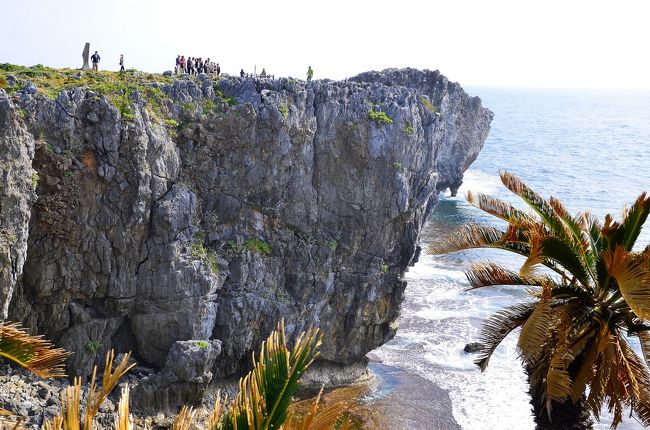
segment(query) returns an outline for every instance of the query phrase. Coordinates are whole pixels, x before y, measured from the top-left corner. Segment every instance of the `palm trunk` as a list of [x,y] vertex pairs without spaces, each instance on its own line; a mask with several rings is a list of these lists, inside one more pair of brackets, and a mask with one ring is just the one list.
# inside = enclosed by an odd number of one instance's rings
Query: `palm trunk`
[[590,412],[587,407],[586,398],[584,395],[574,404],[570,399],[562,403],[553,402],[551,415],[548,414],[545,400],[542,395],[541,387],[533,385],[529,374],[531,402],[533,408],[534,418],[537,430],[592,430],[593,423]]

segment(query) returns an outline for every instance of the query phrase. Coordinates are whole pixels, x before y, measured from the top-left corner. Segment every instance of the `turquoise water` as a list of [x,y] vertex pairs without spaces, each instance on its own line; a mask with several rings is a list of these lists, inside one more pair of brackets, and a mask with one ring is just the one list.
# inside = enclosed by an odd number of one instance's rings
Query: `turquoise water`
[[[482,152],[465,176],[465,182],[457,197],[444,196],[431,217],[422,235],[423,245],[464,223],[471,222],[495,223],[493,219],[467,204],[462,196],[468,190],[484,192],[516,202],[500,184],[498,171],[506,169],[522,177],[527,184],[544,196],[556,195],[572,212],[587,210],[601,218],[609,212],[618,217],[624,205],[630,205],[641,192],[650,190],[650,93],[496,89],[472,88],[469,92],[482,98],[483,104],[495,112],[492,129]],[[510,336],[495,353],[486,372],[480,373],[472,361],[472,356],[462,352],[465,343],[476,340],[482,320],[495,311],[525,298],[520,289],[507,287],[468,292],[463,271],[471,261],[491,260],[515,267],[520,263],[517,257],[494,251],[477,250],[436,257],[426,255],[405,275],[408,285],[397,337],[375,352],[386,364],[399,367],[432,381],[450,392],[455,420],[465,429],[503,429],[504,425],[521,430],[534,428],[524,375],[516,354],[514,337]],[[627,419],[618,429],[630,430],[644,428],[632,419]],[[650,243],[650,225],[639,238],[639,247]],[[609,417],[603,417],[597,429],[609,428]]]

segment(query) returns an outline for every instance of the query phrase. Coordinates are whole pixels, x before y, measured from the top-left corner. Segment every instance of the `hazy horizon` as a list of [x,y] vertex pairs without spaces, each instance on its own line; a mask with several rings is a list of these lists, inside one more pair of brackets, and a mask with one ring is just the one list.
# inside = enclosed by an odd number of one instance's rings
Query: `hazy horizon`
[[650,5],[638,0],[623,0],[613,7],[611,2],[578,0],[569,3],[553,0],[532,4],[513,0],[440,2],[403,1],[398,4],[386,2],[346,2],[339,0],[307,6],[299,1],[229,3],[219,4],[205,0],[190,0],[181,5],[175,2],[144,0],[137,2],[118,0],[108,2],[68,0],[52,3],[46,0],[31,0],[4,6],[5,15],[13,18],[0,28],[3,45],[0,49],[0,61],[30,66],[39,63],[47,66],[77,68],[81,66],[81,54],[85,42],[91,42],[91,51],[100,51],[102,70],[117,70],[119,55],[125,54],[126,67],[151,72],[171,70],[177,55],[208,57],[219,62],[224,73],[235,74],[242,68],[248,73],[265,68],[271,75],[303,78],[309,65],[314,68],[315,78],[343,79],[365,71],[409,67],[436,70],[467,87],[488,87],[548,89],[650,90],[650,59],[644,54],[650,31],[645,22]]

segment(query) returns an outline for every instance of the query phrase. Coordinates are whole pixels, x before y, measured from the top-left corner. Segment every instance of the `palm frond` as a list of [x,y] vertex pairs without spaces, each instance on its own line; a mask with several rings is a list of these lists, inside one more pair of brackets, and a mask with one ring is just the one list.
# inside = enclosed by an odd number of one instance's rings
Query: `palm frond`
[[526,185],[520,178],[506,171],[502,171],[500,174],[502,182],[509,190],[521,198],[540,216],[546,226],[556,235],[563,238],[569,237],[569,233],[566,226],[550,204]]
[[541,239],[537,237],[531,237],[530,242],[531,245],[530,252],[524,263],[522,265],[520,269],[519,273],[521,277],[534,276],[537,267],[545,262],[545,258],[541,243]]
[[0,357],[4,357],[31,371],[41,378],[60,377],[65,376],[65,361],[70,354],[64,350],[59,348],[55,348],[50,341],[44,339],[40,336],[35,336],[31,335],[21,328],[19,324],[13,323],[0,322]]
[[[263,344],[258,363],[254,358],[254,368],[250,373],[240,380],[240,389],[229,410],[222,415],[216,430],[237,429],[241,430],[252,429],[258,430],[267,429],[280,429],[287,418],[288,410],[291,400],[299,386],[299,381],[304,372],[318,355],[317,350],[321,342],[321,335],[318,329],[311,329],[301,334],[291,353],[288,349],[284,333],[284,326],[283,321]],[[221,413],[216,411],[215,416]]]
[[187,406],[183,406],[180,411],[173,424],[172,430],[189,430],[191,429],[196,411],[192,407],[188,408]]
[[132,430],[132,426],[130,421],[129,412],[129,385],[126,383],[122,390],[121,395],[118,406],[118,415],[115,430]]
[[510,204],[496,198],[480,193],[473,193],[469,191],[466,196],[467,201],[471,204],[487,213],[497,217],[507,222],[517,224],[522,223],[536,223],[538,221],[528,214],[515,208]]
[[550,339],[555,323],[555,319],[553,315],[553,309],[548,299],[542,298],[536,305],[534,310],[522,326],[517,345],[520,351],[522,358],[528,363],[535,363],[541,355],[543,347]]
[[627,304],[640,319],[646,320],[650,319],[650,271],[640,262],[634,260],[630,254],[622,246],[618,246],[612,251],[607,251],[603,252],[603,261],[608,273],[615,278],[621,293]]
[[633,205],[625,215],[619,228],[623,230],[621,245],[626,251],[631,251],[635,244],[637,239],[640,234],[644,224],[650,213],[650,196],[645,191],[637,199]]
[[436,255],[465,250],[473,248],[477,248],[493,246],[501,241],[506,233],[494,227],[472,224],[470,225],[465,225],[461,227],[448,236],[441,240],[431,244],[428,249],[429,253]]
[[543,256],[547,259],[554,261],[582,283],[587,288],[590,286],[588,273],[579,255],[574,248],[565,241],[555,237],[548,237],[541,240],[541,247]]
[[520,304],[503,309],[491,316],[484,322],[479,335],[479,340],[482,346],[478,352],[478,356],[474,363],[484,372],[494,351],[503,340],[514,329],[523,325],[533,312],[536,306],[535,302]]
[[470,284],[471,289],[475,289],[489,286],[502,285],[511,285],[540,286],[552,284],[554,281],[549,276],[529,276],[523,277],[515,272],[497,264],[490,263],[484,264],[474,264],[465,274]]
[[283,430],[345,430],[349,428],[350,422],[344,415],[348,408],[347,405],[341,402],[336,402],[324,407],[320,407],[320,402],[323,389],[322,386],[319,394],[313,402],[305,416],[300,420],[294,418],[290,416],[283,427]]
[[113,371],[114,353],[112,349],[106,355],[101,389],[97,389],[96,380],[97,365],[94,367],[91,380],[91,384],[88,392],[88,396],[86,402],[86,410],[84,416],[84,429],[90,429],[92,426],[92,422],[101,405],[116,386],[121,378],[130,370],[135,366],[135,363],[129,364],[130,353],[125,354]]

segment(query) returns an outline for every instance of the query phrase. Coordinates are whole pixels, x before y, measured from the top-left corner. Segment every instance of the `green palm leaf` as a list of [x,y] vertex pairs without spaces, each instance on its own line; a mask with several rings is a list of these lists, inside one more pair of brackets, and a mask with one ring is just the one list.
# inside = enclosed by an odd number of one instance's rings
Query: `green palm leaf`
[[638,237],[641,232],[642,228],[650,213],[650,195],[644,192],[637,199],[634,204],[626,214],[623,221],[619,226],[623,230],[621,246],[627,251],[631,251],[635,244]]
[[56,348],[48,341],[39,336],[33,336],[28,333],[17,324],[13,323],[0,322],[0,357],[4,357],[31,371],[42,378],[57,377],[65,376],[64,365],[65,367],[65,361],[70,354],[62,349]]
[[540,216],[546,226],[556,235],[566,239],[569,235],[566,226],[560,217],[549,203],[531,189],[519,178],[509,172],[503,171],[500,175],[503,184],[512,192],[521,198]]

